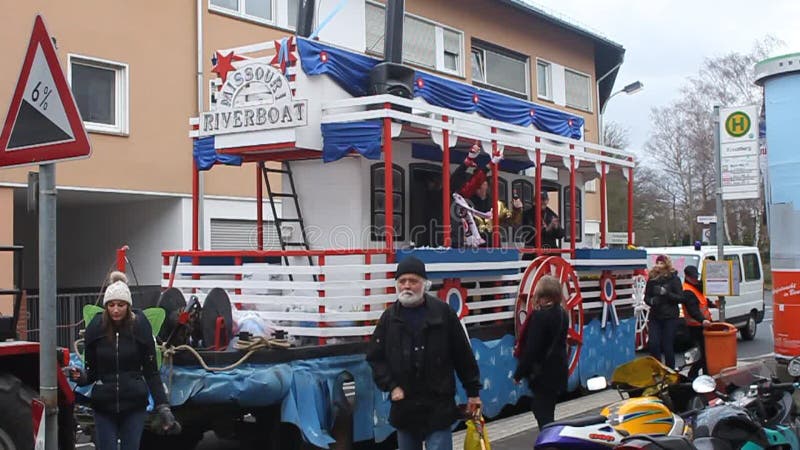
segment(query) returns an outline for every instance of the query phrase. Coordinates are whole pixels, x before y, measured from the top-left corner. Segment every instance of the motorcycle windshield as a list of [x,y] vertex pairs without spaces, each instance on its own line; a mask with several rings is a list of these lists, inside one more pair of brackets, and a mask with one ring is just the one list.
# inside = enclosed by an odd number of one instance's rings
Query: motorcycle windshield
[[771,379],[773,375],[771,369],[766,364],[760,363],[743,366],[728,368],[721,371],[719,375],[719,382],[724,386],[729,386],[731,385],[742,388],[747,387],[760,380]]
[[617,367],[612,374],[611,383],[616,386],[626,386],[634,388],[645,388],[653,386],[662,381],[670,385],[680,382],[680,374],[670,369],[658,360],[650,356],[645,356],[633,360]]

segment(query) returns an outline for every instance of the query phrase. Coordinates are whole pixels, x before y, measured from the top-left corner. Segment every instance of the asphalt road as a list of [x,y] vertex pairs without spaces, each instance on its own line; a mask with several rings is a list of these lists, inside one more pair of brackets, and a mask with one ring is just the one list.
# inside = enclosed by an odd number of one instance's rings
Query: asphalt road
[[772,291],[765,291],[764,295],[765,303],[765,316],[763,322],[758,325],[756,337],[754,340],[748,342],[739,340],[737,348],[739,359],[755,359],[772,355],[774,351],[773,340],[773,331],[772,327],[773,321],[773,314]]

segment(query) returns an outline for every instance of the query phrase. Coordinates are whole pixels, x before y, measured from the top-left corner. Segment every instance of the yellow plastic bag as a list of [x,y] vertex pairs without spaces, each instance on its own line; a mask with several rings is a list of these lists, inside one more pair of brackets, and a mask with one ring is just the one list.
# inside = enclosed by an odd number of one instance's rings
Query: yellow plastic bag
[[467,428],[464,443],[464,450],[491,450],[491,446],[488,437],[485,426],[485,421],[482,415],[479,415],[480,419],[471,419],[467,420],[466,425]]

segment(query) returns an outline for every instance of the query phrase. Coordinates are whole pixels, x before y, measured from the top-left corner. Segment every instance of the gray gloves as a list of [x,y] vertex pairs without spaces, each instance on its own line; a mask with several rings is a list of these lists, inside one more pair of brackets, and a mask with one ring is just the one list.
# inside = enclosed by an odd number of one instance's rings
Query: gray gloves
[[153,423],[154,426],[158,432],[162,432],[166,434],[180,434],[181,430],[181,426],[172,413],[168,404],[161,404],[156,407],[157,415]]

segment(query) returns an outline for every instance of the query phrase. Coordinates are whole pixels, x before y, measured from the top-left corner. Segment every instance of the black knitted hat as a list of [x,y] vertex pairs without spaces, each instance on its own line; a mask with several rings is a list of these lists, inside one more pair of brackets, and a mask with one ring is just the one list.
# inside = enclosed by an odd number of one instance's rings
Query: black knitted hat
[[398,265],[397,270],[395,273],[395,279],[399,279],[402,275],[412,273],[410,274],[415,274],[427,280],[427,275],[425,265],[422,261],[417,258],[412,256],[408,256],[401,261]]

